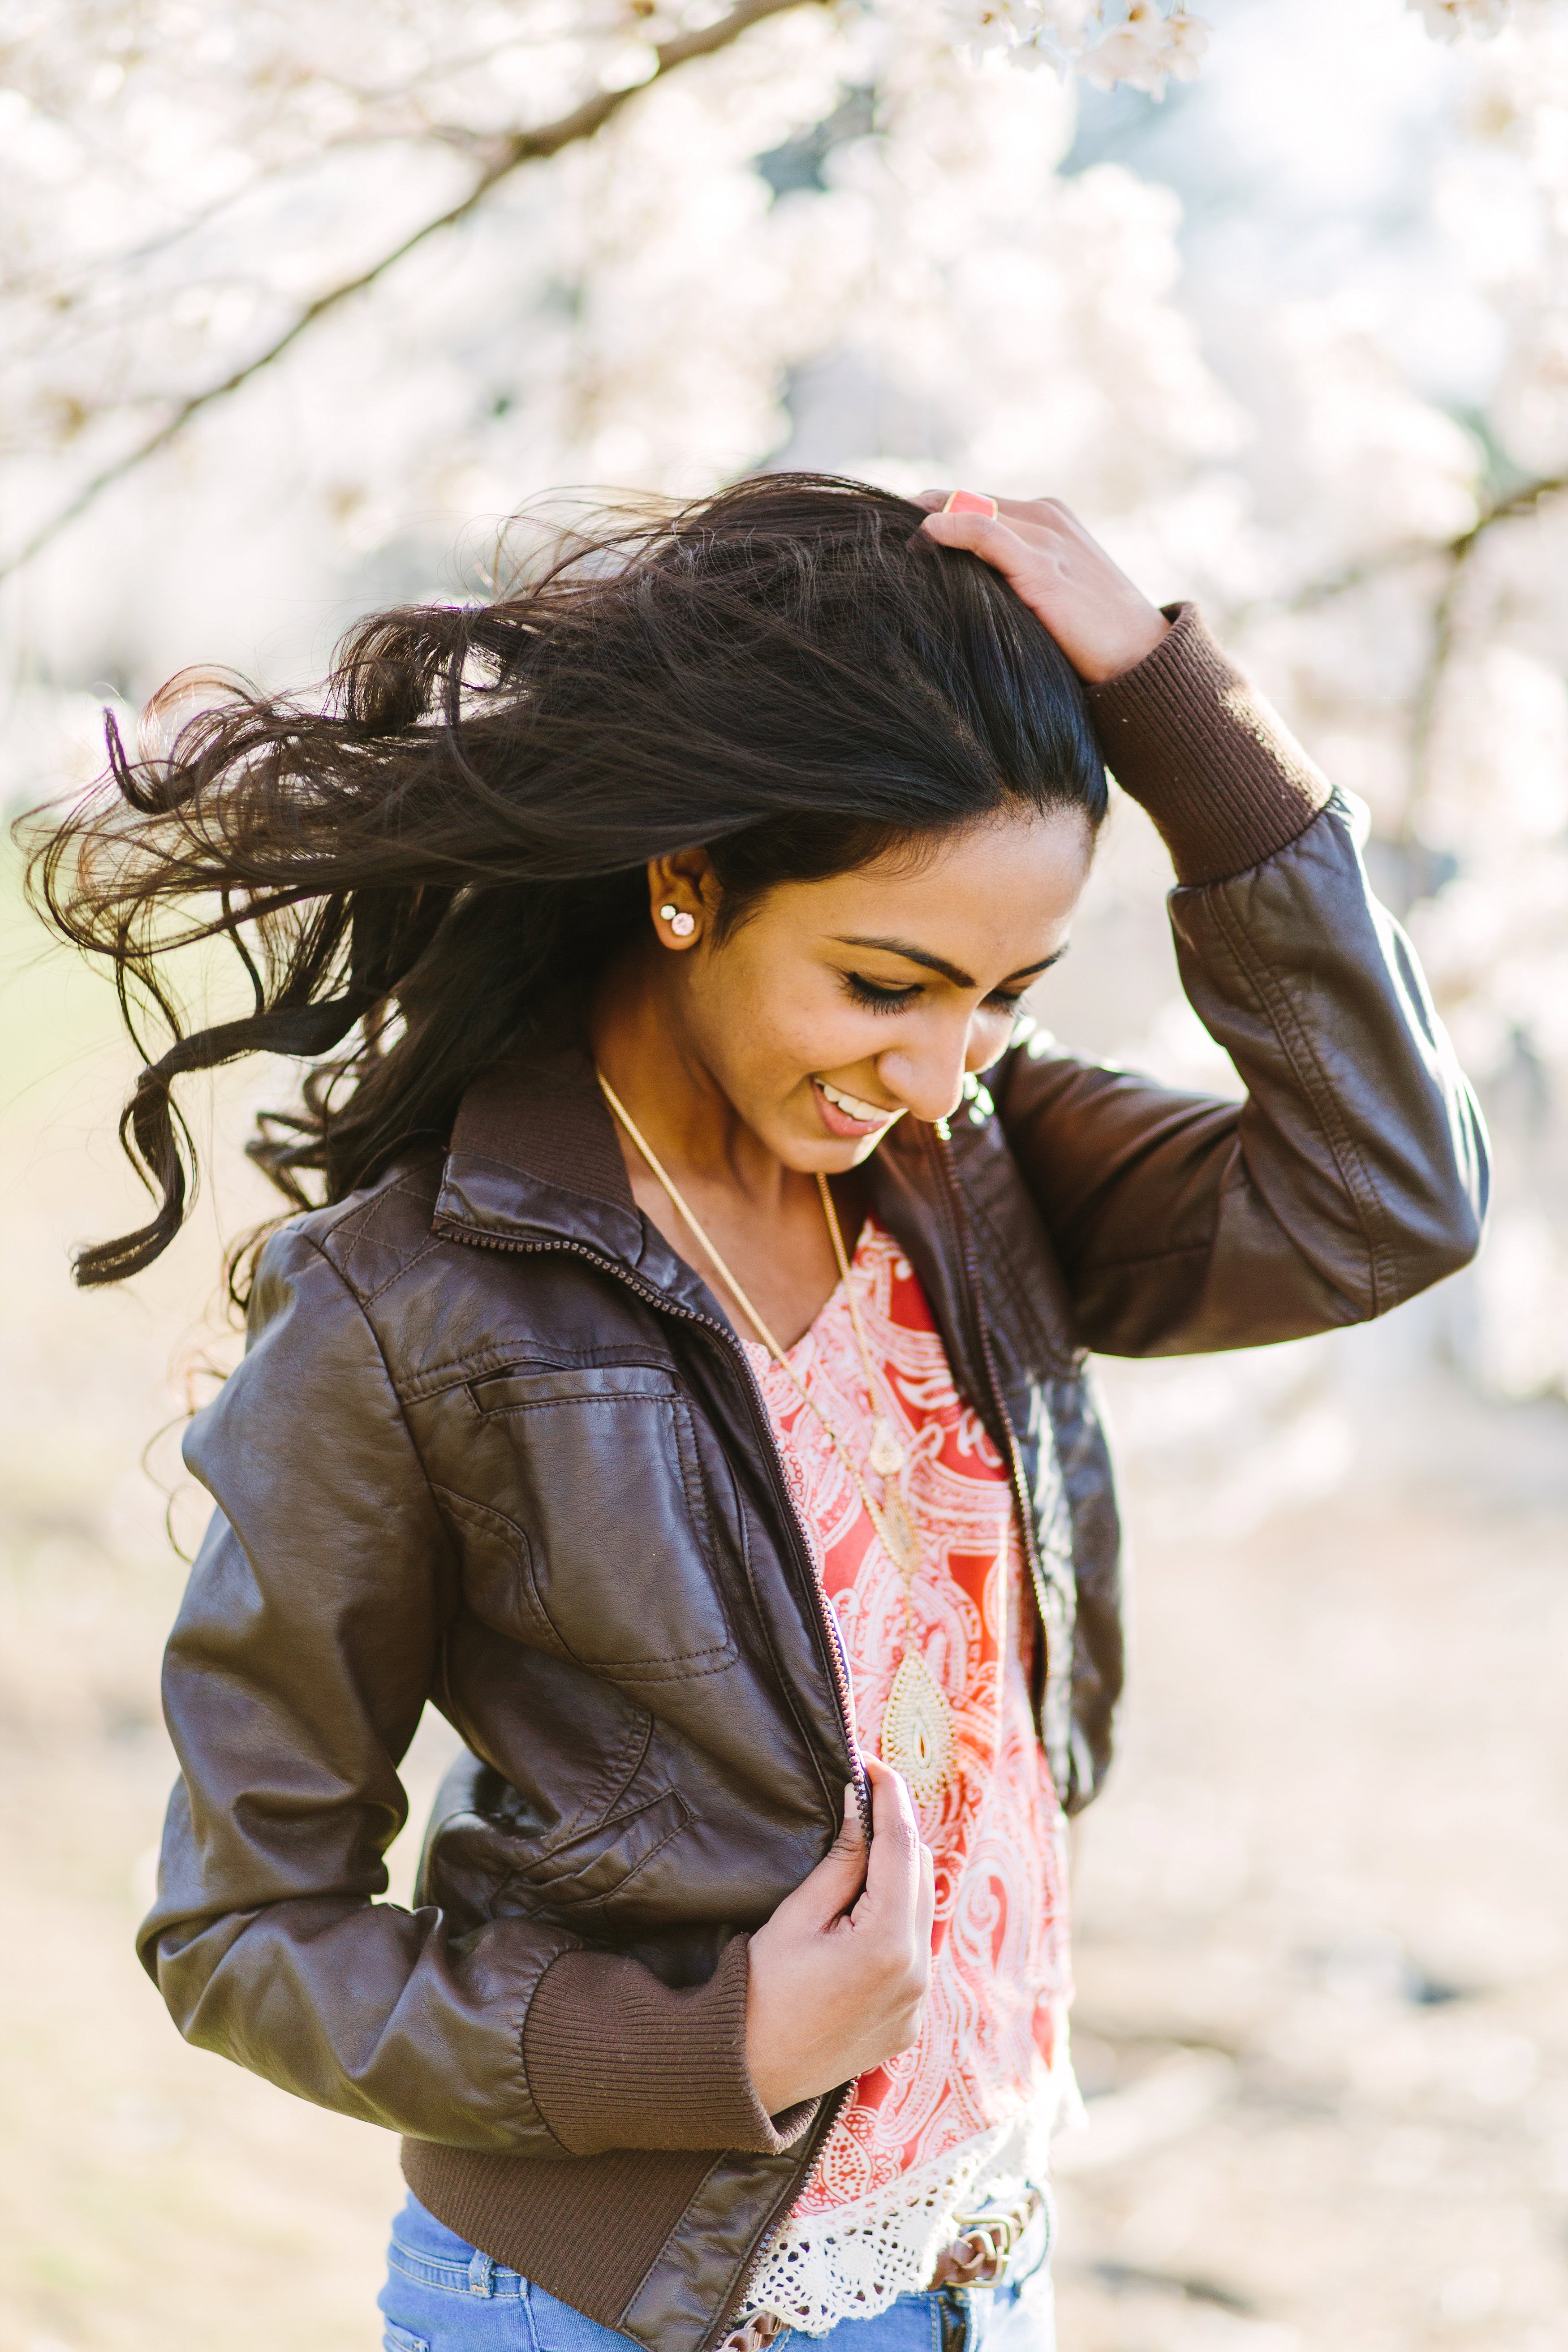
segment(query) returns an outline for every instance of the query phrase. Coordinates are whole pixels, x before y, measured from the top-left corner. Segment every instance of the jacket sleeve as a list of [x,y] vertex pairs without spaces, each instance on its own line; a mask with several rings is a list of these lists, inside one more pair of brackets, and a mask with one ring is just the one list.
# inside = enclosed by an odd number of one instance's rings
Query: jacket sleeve
[[397,1769],[437,1678],[444,1633],[457,1600],[457,1566],[374,1333],[360,1303],[309,1235],[285,1229],[263,1254],[245,1360],[187,1433],[186,1459],[218,1503],[166,1653],[165,1712],[182,1769],[166,1821],[157,1904],[141,1930],[139,1949],[184,2036],[321,2105],[413,2136],[472,2148],[552,2158],[608,2147],[781,2148],[808,2123],[809,2106],[773,2123],[759,2108],[744,2064],[746,1945],[735,1937],[709,1984],[673,1992],[639,1966],[539,1921],[507,1916],[456,1936],[435,1906],[409,1912],[385,1902],[384,1853],[406,1818]]
[[1214,643],[1193,608],[1180,607],[1163,644],[1133,671],[1092,696],[1107,763],[1161,829],[1178,871],[1170,910],[1183,985],[1201,1020],[1232,1057],[1247,1092],[1241,1103],[1175,1091],[1123,1071],[1079,1060],[1038,1035],[1006,1056],[993,1089],[1005,1133],[1058,1250],[1082,1341],[1121,1356],[1197,1352],[1270,1343],[1381,1315],[1470,1260],[1479,1244],[1488,1177],[1484,1128],[1404,933],[1371,895],[1349,811]]

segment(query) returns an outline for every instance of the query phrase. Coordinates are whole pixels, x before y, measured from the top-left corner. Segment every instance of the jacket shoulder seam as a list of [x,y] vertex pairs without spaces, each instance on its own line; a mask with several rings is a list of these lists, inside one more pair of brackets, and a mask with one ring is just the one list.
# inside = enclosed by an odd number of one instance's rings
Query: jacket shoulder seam
[[361,1294],[362,1303],[367,1307],[377,1300],[398,1280],[424,1260],[444,1245],[438,1236],[426,1236],[418,1248],[389,1273],[374,1287]]
[[356,1308],[379,1362],[406,1441],[430,1499],[432,1510],[438,1523],[446,1528],[436,1488],[411,1423],[399,1386],[382,1338],[367,1310],[367,1300],[356,1290],[342,1269],[336,1265],[324,1245],[315,1236],[297,1228],[300,1238],[328,1269],[338,1286]]
[[390,1271],[366,1286],[355,1280],[352,1269],[354,1254],[368,1238],[374,1240],[374,1223],[388,1202],[396,1198],[417,1199],[416,1193],[404,1181],[375,1188],[369,1197],[342,1217],[330,1223],[321,1238],[300,1226],[300,1234],[328,1259],[348,1289],[363,1305],[371,1304],[414,1265],[442,1244],[441,1237],[431,1233],[426,1223],[413,1247],[404,1248],[395,1242],[380,1238],[380,1248],[394,1255],[396,1262]]

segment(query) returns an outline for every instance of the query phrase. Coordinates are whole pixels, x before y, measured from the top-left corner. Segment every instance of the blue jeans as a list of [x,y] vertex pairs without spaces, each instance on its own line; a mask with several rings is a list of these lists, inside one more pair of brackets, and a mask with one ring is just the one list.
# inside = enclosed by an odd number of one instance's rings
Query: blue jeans
[[[632,2340],[583,2315],[515,2273],[491,2261],[447,2228],[411,2196],[394,2224],[386,2284],[377,2300],[384,2322],[384,2352],[626,2352]],[[874,2318],[841,2320],[826,2336],[809,2339],[790,2329],[774,2338],[770,2352],[830,2345],[835,2352],[943,2352],[942,2305],[963,2312],[967,2322],[966,2352],[1054,2352],[1048,2275],[1043,2269],[1019,2284],[996,2288],[905,2294]]]

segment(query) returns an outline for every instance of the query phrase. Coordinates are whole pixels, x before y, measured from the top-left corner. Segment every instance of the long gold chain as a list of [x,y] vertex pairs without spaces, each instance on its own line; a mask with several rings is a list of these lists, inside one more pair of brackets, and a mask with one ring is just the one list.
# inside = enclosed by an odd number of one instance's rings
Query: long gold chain
[[884,1759],[902,1774],[918,1803],[933,1802],[953,1773],[956,1744],[951,1707],[916,1643],[912,1585],[920,1561],[919,1538],[892,1472],[902,1467],[904,1456],[889,1415],[878,1413],[879,1391],[837,1216],[826,1179],[818,1173],[817,1183],[877,1423],[870,1462],[885,1478],[886,1495],[880,1506],[871,1496],[853,1454],[818,1402],[811,1396],[779,1342],[723,1258],[602,1071],[595,1071],[599,1084],[615,1115],[775,1361],[820,1424],[851,1477],[880,1541],[900,1575],[904,1606],[906,1645],[886,1706],[880,1744]]
[[847,1299],[874,1418],[874,1433],[869,1454],[870,1466],[884,1477],[891,1477],[904,1468],[905,1454],[890,1412],[879,1409],[879,1395],[883,1384],[878,1380],[856,1296],[841,1228],[826,1177],[818,1172],[816,1181]]
[[[910,1585],[919,1557],[914,1532],[900,1504],[897,1516],[872,1499],[851,1451],[816,1400],[810,1395],[781,1346],[603,1073],[597,1072],[598,1081],[611,1107],[650,1170],[721,1277],[769,1352],[823,1428],[854,1482],[869,1516],[904,1583],[908,1613]],[[841,1233],[826,1195],[829,1225],[840,1266],[847,1283]],[[851,1310],[858,1339],[861,1327],[851,1292]],[[869,1381],[868,1353],[861,1344]]]

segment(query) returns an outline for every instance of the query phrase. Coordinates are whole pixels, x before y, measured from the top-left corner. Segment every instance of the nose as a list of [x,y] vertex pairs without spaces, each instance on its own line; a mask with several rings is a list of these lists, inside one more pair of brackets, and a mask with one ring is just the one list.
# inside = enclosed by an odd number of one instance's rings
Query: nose
[[952,1116],[963,1099],[963,1081],[969,1061],[970,1034],[967,1020],[926,1027],[919,1038],[900,1041],[878,1056],[876,1066],[883,1087],[918,1119],[928,1124]]

